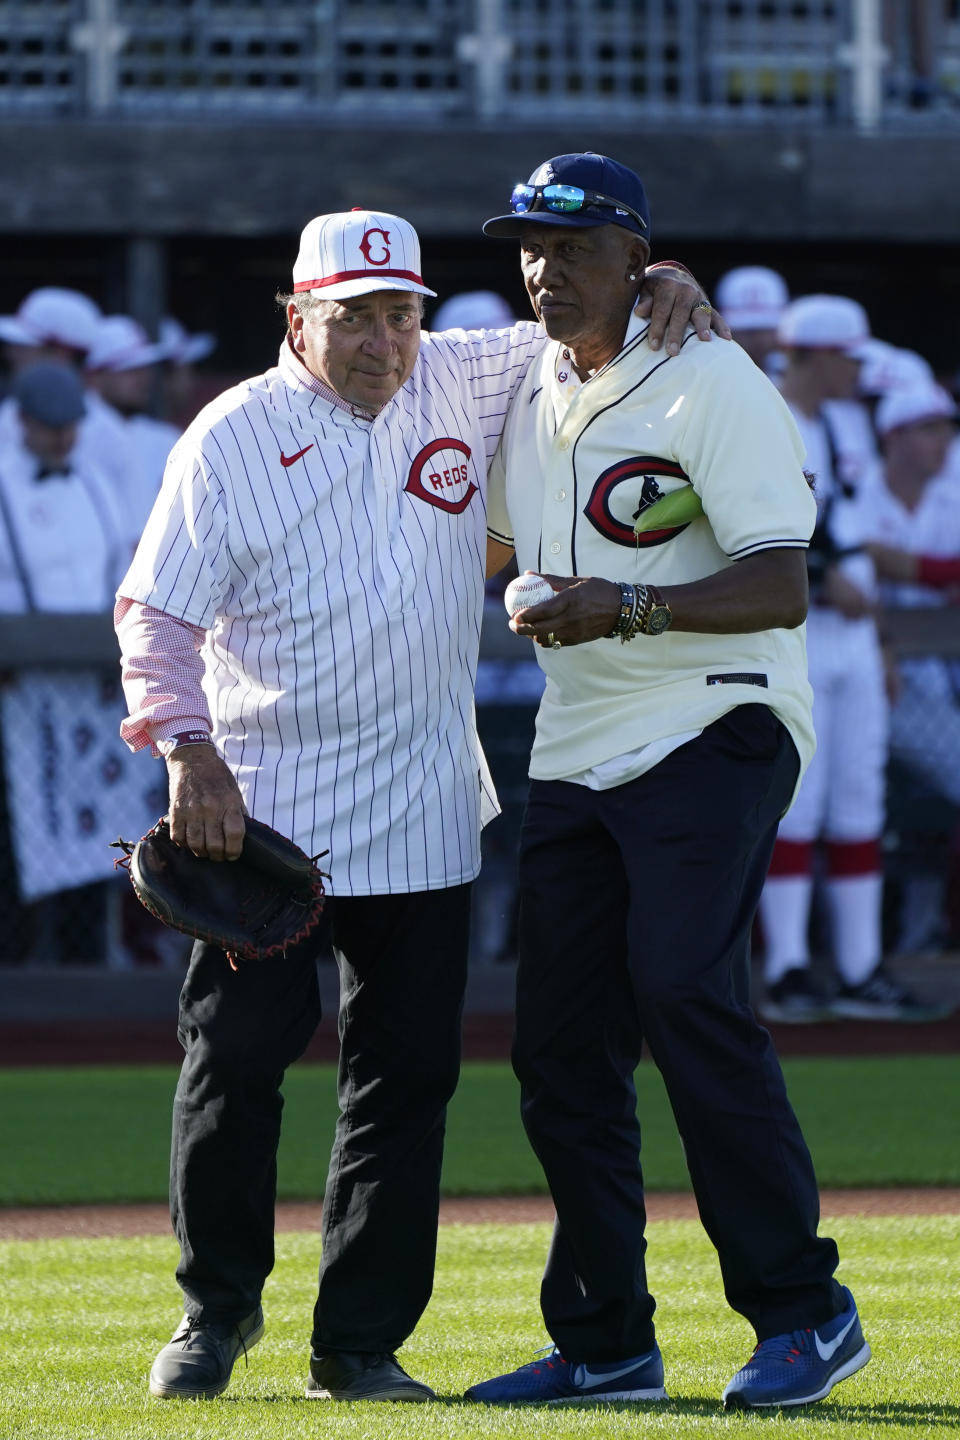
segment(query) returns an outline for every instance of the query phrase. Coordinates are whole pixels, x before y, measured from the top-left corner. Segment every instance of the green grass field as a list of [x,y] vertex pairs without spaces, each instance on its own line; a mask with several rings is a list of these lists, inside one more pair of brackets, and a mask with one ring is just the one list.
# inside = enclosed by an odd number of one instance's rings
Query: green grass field
[[753,1348],[747,1325],[724,1306],[714,1252],[695,1221],[650,1225],[649,1281],[659,1298],[658,1327],[671,1401],[663,1405],[494,1410],[462,1404],[456,1398],[469,1383],[527,1360],[544,1339],[536,1302],[538,1278],[548,1239],[547,1225],[442,1228],[435,1297],[403,1356],[409,1370],[436,1387],[441,1402],[424,1406],[332,1405],[302,1399],[317,1255],[316,1236],[283,1235],[264,1299],[268,1331],[245,1368],[241,1359],[228,1394],[210,1403],[151,1400],[145,1380],[153,1354],[169,1337],[181,1308],[172,1275],[176,1249],[169,1239],[47,1241],[0,1245],[0,1348],[0,1435],[5,1440],[288,1440],[331,1434],[343,1440],[439,1440],[637,1437],[666,1440],[765,1433],[800,1440],[894,1440],[955,1434],[960,1423],[960,1311],[960,1254],[955,1217],[839,1220],[829,1225],[844,1255],[841,1276],[854,1287],[875,1360],[818,1406],[777,1415],[724,1415],[717,1401],[723,1386]]
[[[171,1102],[177,1074],[173,1068],[0,1070],[0,1205],[146,1201],[165,1200]],[[960,1057],[938,1056],[791,1060],[783,1064],[792,1098],[814,1156],[821,1186],[960,1185]],[[546,1186],[519,1124],[516,1081],[507,1065],[467,1063],[450,1112],[444,1182],[446,1194],[543,1193]],[[287,1076],[279,1191],[285,1199],[316,1199],[322,1192],[336,1112],[334,1074],[329,1066],[295,1066]],[[638,1073],[646,1184],[652,1190],[684,1189],[689,1185],[674,1124],[656,1069],[644,1064]]]

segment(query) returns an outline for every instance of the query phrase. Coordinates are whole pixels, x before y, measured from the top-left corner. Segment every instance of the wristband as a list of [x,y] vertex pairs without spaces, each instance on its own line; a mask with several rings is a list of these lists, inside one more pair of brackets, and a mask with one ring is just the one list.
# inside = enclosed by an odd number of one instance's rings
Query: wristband
[[627,582],[616,582],[620,591],[620,609],[618,617],[612,630],[608,632],[605,638],[614,638],[621,635],[630,625],[636,611],[637,601],[635,587]]
[[167,755],[182,747],[200,744],[212,745],[212,737],[208,731],[200,729],[178,733],[169,738],[165,743],[167,747],[165,751]]

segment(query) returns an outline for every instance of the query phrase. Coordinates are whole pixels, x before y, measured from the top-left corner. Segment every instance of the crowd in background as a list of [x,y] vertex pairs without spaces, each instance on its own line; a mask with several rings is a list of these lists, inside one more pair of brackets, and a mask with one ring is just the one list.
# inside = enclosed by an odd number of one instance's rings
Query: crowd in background
[[[14,314],[0,317],[7,392],[0,405],[0,614],[17,616],[111,614],[117,585],[127,568],[160,487],[165,461],[190,410],[194,365],[214,349],[214,336],[190,334],[170,316],[154,342],[130,315],[103,315],[92,299],[74,290],[46,286],[27,295]],[[141,835],[167,808],[163,768],[131,756],[118,737],[124,711],[117,666],[106,647],[102,664],[77,665],[70,654],[71,630],[63,625],[63,654],[54,645],[42,664],[5,664],[0,699],[0,887],[7,919],[2,963],[156,963],[182,954],[182,947],[131,900],[130,886],[114,874],[110,843],[119,833]]]
[[[768,1020],[808,1021],[834,1014],[860,1018],[929,1019],[942,1012],[922,1004],[886,969],[885,950],[911,954],[960,944],[960,661],[945,653],[897,654],[886,643],[883,618],[896,608],[935,610],[960,601],[960,453],[954,396],[920,353],[887,343],[852,298],[824,295],[791,297],[785,279],[770,269],[744,266],[721,277],[714,298],[740,343],[780,389],[801,431],[820,515],[810,554],[811,603],[807,643],[820,749],[795,806],[783,824],[763,900],[757,938],[764,957],[764,987],[757,1004]],[[169,317],[153,340],[129,315],[103,315],[91,299],[75,291],[47,286],[26,296],[14,315],[0,317],[6,393],[0,404],[0,609],[5,615],[108,611],[160,487],[166,456],[195,410],[196,364],[212,353],[215,337],[191,334]],[[123,707],[116,675],[72,665],[5,670],[0,698],[0,888],[10,918],[2,964],[92,961],[180,964],[184,951],[128,904],[129,885],[111,880],[105,829],[152,823],[164,807],[162,767],[127,753],[117,734]],[[523,790],[523,758],[542,681],[535,663],[481,659],[477,693],[481,725],[507,815],[485,835],[485,866],[476,893],[476,956],[481,960],[512,959],[514,843]],[[470,291],[449,298],[427,319],[432,329],[488,327],[512,323],[511,307],[492,291]],[[89,855],[89,873],[74,868],[70,890],[42,858],[52,840]],[[917,843],[891,886],[891,811],[909,818]],[[506,623],[498,595],[510,572],[490,592],[491,622]],[[821,952],[831,956],[832,975],[816,963]]]

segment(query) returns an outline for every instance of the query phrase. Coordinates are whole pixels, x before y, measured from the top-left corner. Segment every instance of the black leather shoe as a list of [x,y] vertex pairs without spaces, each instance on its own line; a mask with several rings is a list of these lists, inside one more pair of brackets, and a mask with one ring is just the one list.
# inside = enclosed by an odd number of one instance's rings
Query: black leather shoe
[[264,1334],[263,1310],[259,1307],[238,1323],[209,1323],[186,1316],[167,1345],[157,1355],[150,1373],[149,1390],[152,1395],[164,1398],[214,1398],[226,1389],[237,1357],[252,1348]]
[[318,1357],[312,1354],[310,1364],[310,1378],[305,1394],[308,1399],[331,1400],[364,1400],[422,1402],[438,1398],[429,1387],[407,1375],[393,1355],[388,1353],[338,1352]]

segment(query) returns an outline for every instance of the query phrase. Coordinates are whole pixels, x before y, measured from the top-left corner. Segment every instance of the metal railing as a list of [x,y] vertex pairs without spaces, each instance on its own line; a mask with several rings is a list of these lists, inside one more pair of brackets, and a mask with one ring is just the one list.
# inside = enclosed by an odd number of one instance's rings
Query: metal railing
[[392,119],[435,123],[445,117],[494,123],[528,119],[763,124],[777,117],[802,124],[870,130],[908,125],[941,128],[960,125],[960,18],[958,0],[918,5],[928,27],[919,40],[905,5],[889,8],[898,17],[891,33],[883,34],[883,0],[0,0],[0,115],[120,115],[130,118],[219,114],[252,118],[315,114],[366,125]]

